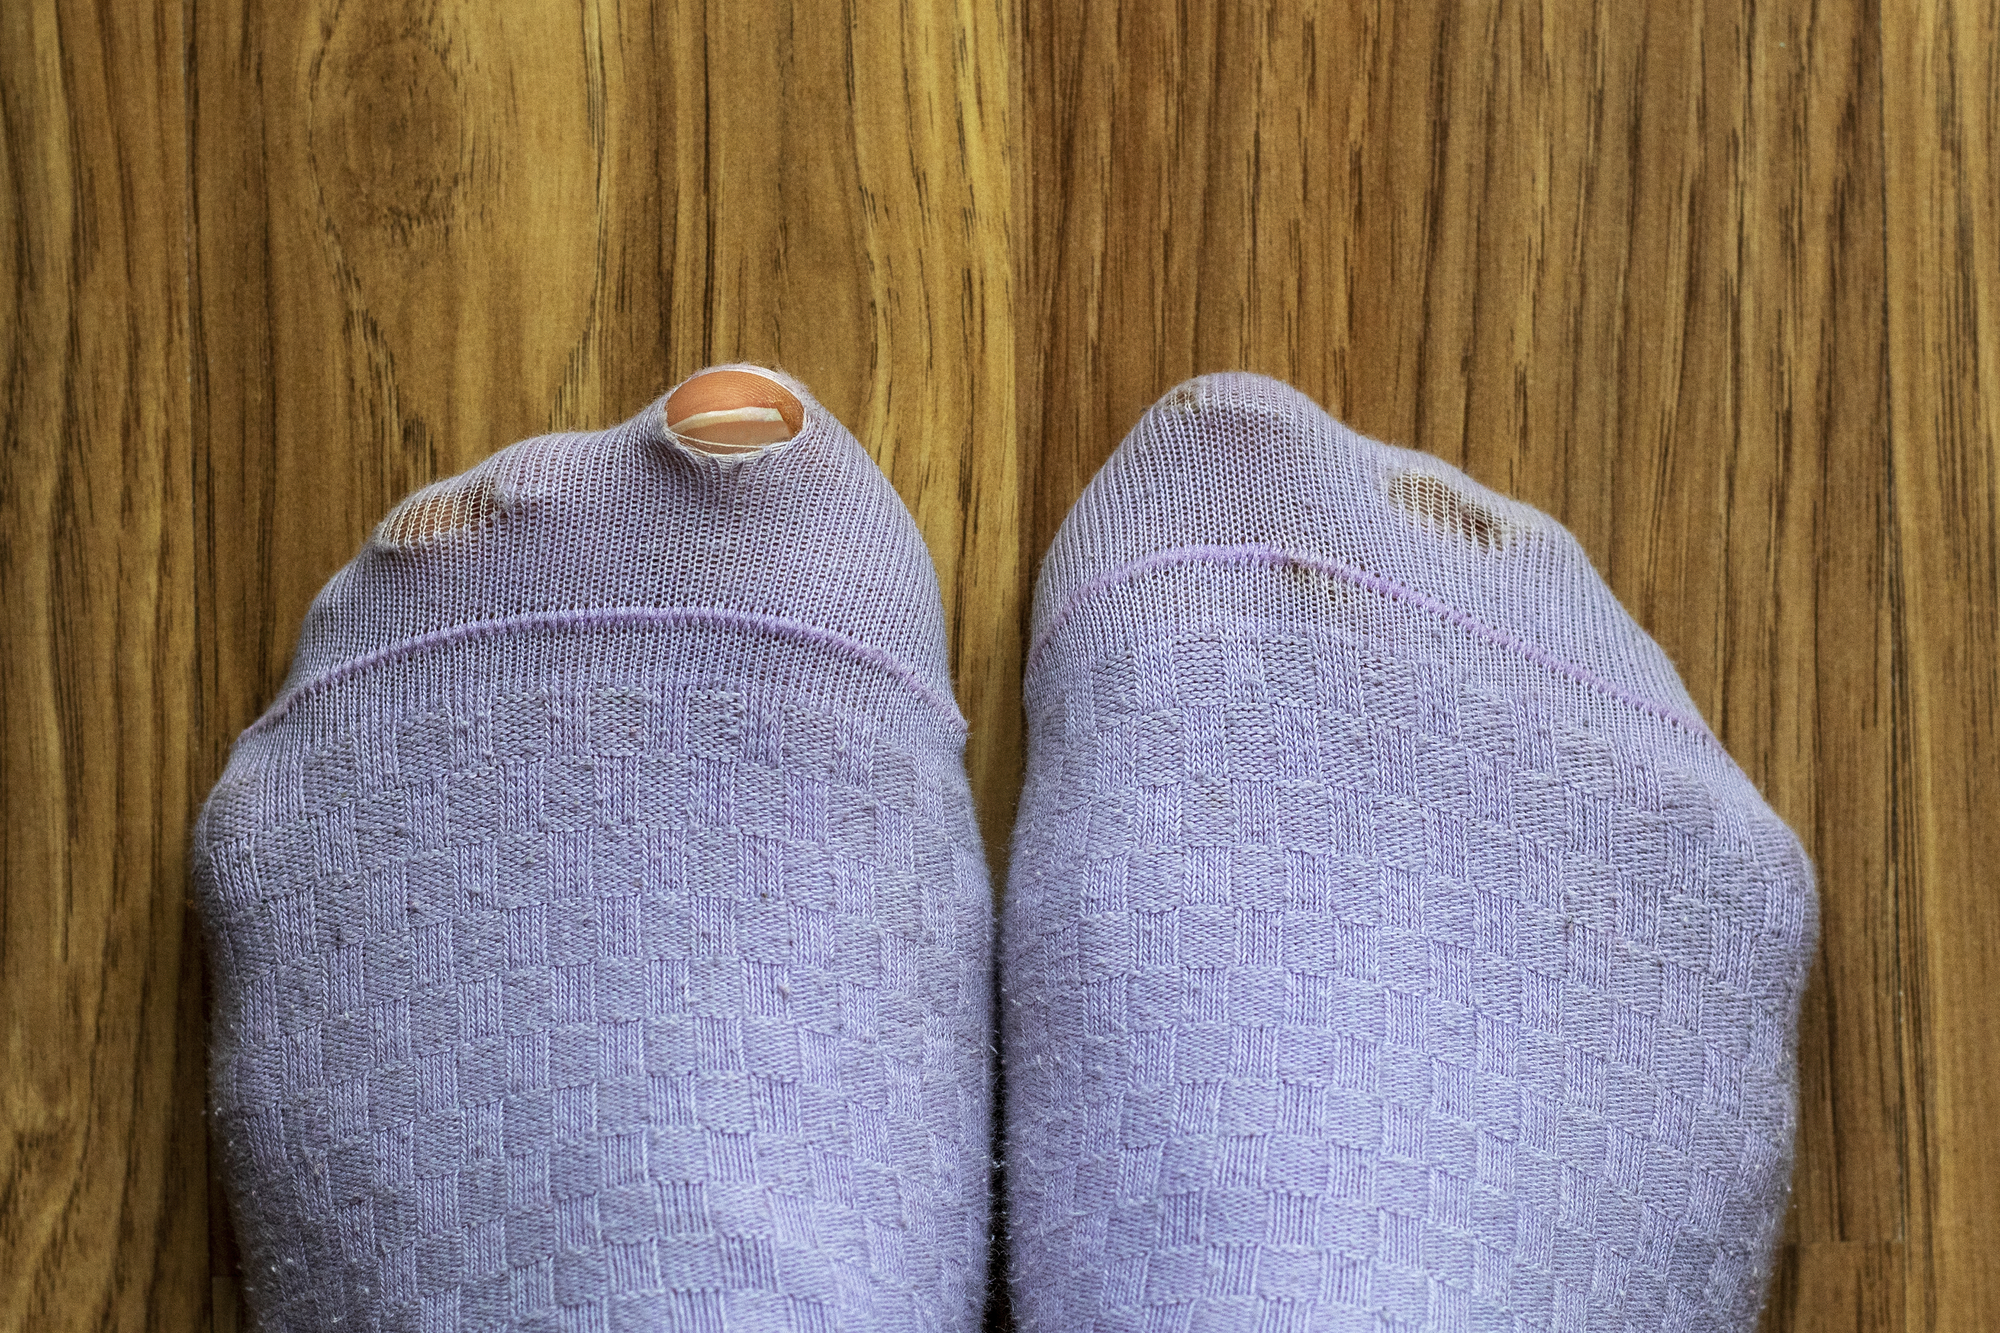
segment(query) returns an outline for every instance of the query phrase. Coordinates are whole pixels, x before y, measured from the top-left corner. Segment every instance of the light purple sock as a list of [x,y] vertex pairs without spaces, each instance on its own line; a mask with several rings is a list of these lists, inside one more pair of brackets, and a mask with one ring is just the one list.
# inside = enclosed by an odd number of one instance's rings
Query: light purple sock
[[986,1293],[991,901],[961,758],[964,725],[951,700],[938,588],[924,543],[889,484],[850,435],[793,382],[803,409],[797,437],[746,458],[697,455],[665,433],[659,403],[614,430],[531,439],[408,501],[315,600],[282,696],[238,742],[195,834],[195,876],[213,959],[213,1130],[229,1177],[251,1308],[270,1330],[970,1330]]
[[1224,374],[1182,385],[1152,409],[1079,500],[1041,570],[1027,682],[1031,750],[1002,929],[1001,984],[1013,1301],[1022,1330],[1257,1331],[1751,1329],[1788,1195],[1796,1119],[1796,1015],[1818,917],[1802,849],[1707,730],[1664,654],[1624,613],[1567,531],[1433,458],[1360,439],[1291,389],[1255,376]]

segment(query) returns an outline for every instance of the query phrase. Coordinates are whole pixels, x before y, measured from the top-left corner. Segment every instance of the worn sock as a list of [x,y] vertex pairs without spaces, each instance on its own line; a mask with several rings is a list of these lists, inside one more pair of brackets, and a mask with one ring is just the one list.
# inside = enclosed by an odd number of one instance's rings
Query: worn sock
[[1028,670],[1029,759],[1002,928],[1001,991],[1012,1297],[1024,1331],[1750,1329],[1756,1320],[1788,1191],[1796,1127],[1796,1010],[1818,924],[1810,870],[1798,844],[1705,727],[1666,656],[1626,615],[1566,530],[1437,460],[1359,438],[1294,391],[1260,377],[1226,374],[1184,384],[1152,409],[1075,505],[1041,571]]
[[668,433],[660,402],[613,430],[528,440],[406,501],[313,604],[283,693],[237,743],[195,834],[195,877],[213,965],[213,1131],[227,1172],[250,1306],[266,1329],[746,1330],[971,1329],[985,1293],[989,1113],[991,900],[964,773],[935,575],[910,515],[855,440],[794,382],[762,374],[798,419],[786,441],[728,456],[699,453]]

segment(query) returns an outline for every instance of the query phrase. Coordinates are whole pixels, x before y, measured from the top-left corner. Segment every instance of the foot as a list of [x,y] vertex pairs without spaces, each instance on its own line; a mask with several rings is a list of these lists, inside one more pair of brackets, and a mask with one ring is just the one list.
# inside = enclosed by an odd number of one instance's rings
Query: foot
[[238,743],[197,829],[194,872],[214,963],[212,1102],[253,1309],[264,1326],[456,1329],[972,1329],[984,1294],[987,1212],[990,899],[961,760],[963,723],[951,701],[939,597],[925,546],[893,490],[849,435],[793,381],[746,367],[703,375],[614,430],[532,439],[407,500],[315,601],[282,695]]
[[1359,438],[1291,389],[1251,375],[1194,380],[1156,404],[1079,500],[1042,568],[1026,689],[1031,749],[1003,925],[1002,1008],[1013,1300],[1023,1330],[1748,1329],[1754,1325],[1787,1197],[1794,1134],[1796,1011],[1817,924],[1810,871],[1798,845],[1707,730],[1664,654],[1624,613],[1567,531],[1434,459]]

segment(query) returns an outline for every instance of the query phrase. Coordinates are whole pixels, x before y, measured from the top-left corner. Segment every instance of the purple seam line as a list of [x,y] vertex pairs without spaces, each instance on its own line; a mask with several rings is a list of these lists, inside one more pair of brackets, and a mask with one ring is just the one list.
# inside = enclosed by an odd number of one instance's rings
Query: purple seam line
[[962,734],[968,725],[953,701],[938,694],[911,667],[889,653],[842,634],[786,618],[757,613],[706,608],[617,607],[528,613],[461,624],[402,640],[328,668],[283,694],[246,731],[246,736],[274,725],[306,696],[384,663],[462,640],[544,628],[598,628],[634,625],[719,625],[751,629],[828,648],[880,668],[902,682],[943,715],[953,728]]
[[1720,746],[1702,720],[1640,696],[1577,665],[1561,660],[1498,628],[1487,624],[1406,586],[1352,566],[1266,544],[1257,544],[1188,546],[1154,553],[1121,566],[1082,585],[1067,598],[1029,650],[1027,670],[1032,673],[1046,645],[1084,599],[1114,585],[1163,568],[1193,564],[1224,564],[1304,567],[1440,616],[1464,631],[1681,728],[1712,745]]

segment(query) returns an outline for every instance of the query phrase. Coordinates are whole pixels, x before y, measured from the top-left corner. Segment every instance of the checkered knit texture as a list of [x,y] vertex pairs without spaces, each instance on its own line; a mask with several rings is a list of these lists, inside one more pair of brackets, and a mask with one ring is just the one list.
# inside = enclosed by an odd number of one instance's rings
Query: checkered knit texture
[[1359,438],[1287,387],[1252,376],[1215,376],[1187,384],[1156,405],[1084,494],[1047,557],[1037,594],[1028,683],[1031,753],[1002,926],[1001,987],[1013,1300],[1023,1330],[1265,1331],[1751,1329],[1788,1195],[1796,1118],[1796,1014],[1817,927],[1816,897],[1802,849],[1706,730],[1666,657],[1625,615],[1568,532],[1436,460]]
[[991,899],[961,759],[963,724],[951,702],[938,591],[924,543],[886,480],[848,434],[795,384],[808,409],[798,437],[750,458],[702,457],[666,436],[657,403],[615,430],[526,441],[413,500],[479,517],[473,529],[422,539],[400,510],[315,602],[282,697],[239,741],[198,825],[193,861],[213,967],[212,1127],[229,1179],[251,1309],[272,1330],[961,1330],[976,1327],[984,1295],[990,1143]]

